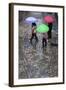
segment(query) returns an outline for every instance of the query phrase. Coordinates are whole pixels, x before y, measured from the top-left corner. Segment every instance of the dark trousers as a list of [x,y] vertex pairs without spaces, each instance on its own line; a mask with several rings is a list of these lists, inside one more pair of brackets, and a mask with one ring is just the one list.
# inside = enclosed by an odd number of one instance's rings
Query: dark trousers
[[36,41],[38,41],[38,37],[37,37],[36,33],[32,33],[32,35],[30,40],[32,43],[32,40],[35,36]]
[[48,32],[48,39],[51,39],[52,35],[51,34],[51,28]]
[[49,23],[48,25],[49,29],[48,34],[48,39],[51,39],[52,37],[52,23]]
[[47,42],[46,38],[43,38],[42,41],[42,46],[44,46],[42,47],[47,46]]

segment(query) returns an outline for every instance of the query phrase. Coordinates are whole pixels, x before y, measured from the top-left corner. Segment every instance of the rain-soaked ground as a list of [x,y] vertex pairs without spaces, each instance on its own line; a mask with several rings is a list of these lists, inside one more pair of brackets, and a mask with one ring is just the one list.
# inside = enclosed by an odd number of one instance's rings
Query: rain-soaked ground
[[30,34],[30,29],[29,31],[23,32],[21,33],[24,33],[20,36],[19,37],[19,79],[34,78],[38,78],[53,77],[57,77],[58,75],[58,45],[51,44],[51,43],[55,43],[57,44],[58,42],[58,36],[56,32],[54,31],[52,31],[52,39],[48,41],[47,47],[44,47],[43,49],[42,44],[42,34],[37,33],[39,34],[37,34],[39,40],[37,43],[34,38],[33,40],[33,44],[30,43],[30,39],[31,35]]

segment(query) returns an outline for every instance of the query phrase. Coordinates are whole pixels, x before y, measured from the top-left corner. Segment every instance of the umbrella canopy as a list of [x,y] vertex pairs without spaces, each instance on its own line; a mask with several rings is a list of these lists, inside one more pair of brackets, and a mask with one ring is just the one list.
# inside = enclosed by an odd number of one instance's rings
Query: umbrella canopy
[[49,31],[49,27],[45,24],[42,24],[38,26],[36,30],[37,32],[41,33],[45,33]]
[[30,24],[34,22],[37,22],[37,18],[33,17],[28,17],[25,19],[26,23]]
[[53,16],[48,16],[50,15],[44,17],[44,21],[48,23],[53,23],[54,21],[54,20]]

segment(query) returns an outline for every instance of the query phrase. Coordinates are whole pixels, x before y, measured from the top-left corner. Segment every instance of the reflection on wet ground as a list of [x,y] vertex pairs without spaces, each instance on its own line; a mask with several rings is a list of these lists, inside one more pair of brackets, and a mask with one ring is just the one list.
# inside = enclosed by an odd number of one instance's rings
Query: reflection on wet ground
[[52,39],[48,41],[47,47],[44,47],[43,49],[42,45],[41,41],[42,43],[42,36],[41,34],[37,34],[39,40],[37,43],[34,38],[31,45],[30,40],[30,36],[28,31],[28,33],[26,32],[22,38],[20,35],[19,40],[19,79],[26,78],[38,78],[53,77],[57,77],[58,75],[58,46],[57,42],[58,44],[58,39],[55,33],[56,32],[52,32]]

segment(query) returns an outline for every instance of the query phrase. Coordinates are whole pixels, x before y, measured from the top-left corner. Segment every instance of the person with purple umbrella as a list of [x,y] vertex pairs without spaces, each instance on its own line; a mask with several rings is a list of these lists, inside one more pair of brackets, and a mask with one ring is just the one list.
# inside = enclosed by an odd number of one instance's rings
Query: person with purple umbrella
[[32,42],[32,40],[35,36],[36,41],[38,41],[38,38],[36,34],[36,30],[37,26],[35,22],[33,23],[32,24],[32,35],[30,39],[31,44]]

